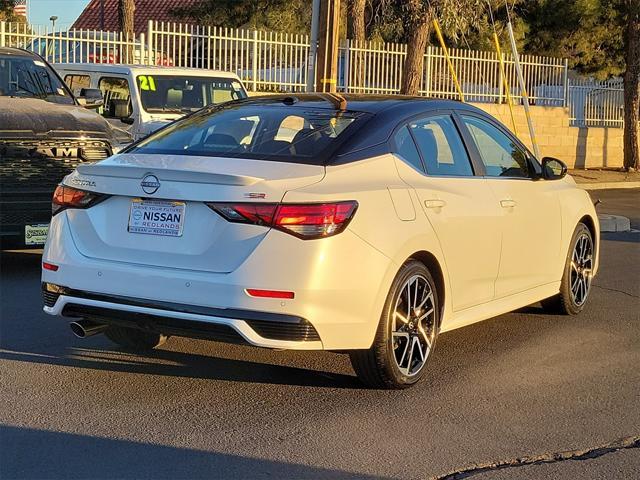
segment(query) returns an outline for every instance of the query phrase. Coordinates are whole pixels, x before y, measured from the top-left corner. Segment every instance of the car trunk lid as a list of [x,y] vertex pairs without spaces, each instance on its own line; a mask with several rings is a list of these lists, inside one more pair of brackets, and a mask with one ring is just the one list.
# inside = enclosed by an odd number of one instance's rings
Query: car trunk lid
[[[230,223],[207,206],[205,202],[280,202],[286,192],[321,181],[324,176],[324,166],[247,159],[167,155],[123,154],[93,165],[82,164],[76,172],[65,179],[65,184],[77,188],[108,194],[108,199],[86,210],[66,210],[75,244],[83,255],[96,259],[125,262],[154,266],[224,273],[234,271],[257,247],[268,231],[265,226]],[[169,205],[185,205],[181,211],[184,217],[180,234],[173,236],[132,232],[132,205],[143,201],[148,204],[151,200]]]

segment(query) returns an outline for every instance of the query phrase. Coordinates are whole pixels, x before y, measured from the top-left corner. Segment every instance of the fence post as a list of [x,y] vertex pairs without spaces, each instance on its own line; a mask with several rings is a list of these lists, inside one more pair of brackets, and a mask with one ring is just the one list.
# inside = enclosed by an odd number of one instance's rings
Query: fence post
[[[425,87],[425,95],[430,98],[431,88],[432,62],[432,46],[428,44],[426,55],[426,64]],[[405,56],[405,62],[406,60],[406,54]]]
[[[153,20],[149,20],[147,28],[147,48],[148,58],[142,60],[149,65],[154,65],[155,63],[154,58],[153,60],[154,55],[153,48]],[[144,39],[142,39],[141,43],[144,43]]]
[[343,66],[343,71],[344,93],[348,93],[349,84],[350,56],[350,39],[345,39],[344,57]]
[[252,91],[255,92],[257,91],[257,87],[258,53],[258,31],[253,29],[253,41],[252,48],[253,52],[252,57]]
[[6,26],[6,22],[3,20],[4,21],[0,21],[0,47],[4,47],[6,43],[5,38]]
[[[140,49],[139,60],[140,64],[145,64],[147,58],[146,55],[146,47],[145,34],[146,33],[142,32],[139,37]],[[135,50],[135,42],[134,44],[134,52]],[[134,40],[135,38],[135,33],[134,35]]]
[[[503,76],[503,68],[499,68],[498,93],[499,91],[498,98],[498,104],[502,104],[503,102],[504,88],[505,79]],[[499,54],[498,62],[499,60],[499,66],[504,65],[504,56],[501,51]]]
[[565,58],[564,61],[563,84],[563,107],[568,107],[569,95],[568,72],[568,59]]

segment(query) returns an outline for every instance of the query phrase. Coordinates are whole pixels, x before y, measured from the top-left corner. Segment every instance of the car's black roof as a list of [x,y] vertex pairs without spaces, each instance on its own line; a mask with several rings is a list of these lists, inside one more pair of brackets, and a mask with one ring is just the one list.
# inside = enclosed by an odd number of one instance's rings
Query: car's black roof
[[30,57],[38,57],[38,55],[34,53],[27,50],[18,48],[10,47],[0,47],[0,55],[10,55]]

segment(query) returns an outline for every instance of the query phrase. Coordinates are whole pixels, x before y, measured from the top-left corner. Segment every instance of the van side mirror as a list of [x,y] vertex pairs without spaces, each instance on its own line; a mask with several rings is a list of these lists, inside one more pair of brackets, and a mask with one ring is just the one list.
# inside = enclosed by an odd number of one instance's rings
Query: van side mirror
[[542,175],[544,179],[551,180],[555,180],[564,178],[567,174],[568,168],[566,164],[560,160],[552,157],[544,157],[542,160]]
[[125,124],[128,125],[134,125],[132,124],[136,121],[135,120],[133,117],[129,116],[130,117],[124,117],[120,118],[120,121]]
[[101,89],[97,89],[83,88],[80,90],[80,94],[77,98],[78,103],[82,106],[89,109],[96,109],[104,105]]

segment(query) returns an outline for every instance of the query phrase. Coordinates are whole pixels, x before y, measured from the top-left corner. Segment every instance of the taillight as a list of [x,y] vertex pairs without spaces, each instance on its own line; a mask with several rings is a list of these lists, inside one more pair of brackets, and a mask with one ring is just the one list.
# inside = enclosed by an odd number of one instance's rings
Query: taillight
[[106,198],[106,195],[85,191],[62,185],[58,185],[54,192],[52,202],[52,216],[67,208],[85,209],[98,203]]
[[356,201],[345,201],[330,203],[289,204],[248,203],[208,203],[207,205],[227,220],[231,222],[270,226],[303,239],[311,239],[327,237],[342,232],[353,217],[358,205]]

